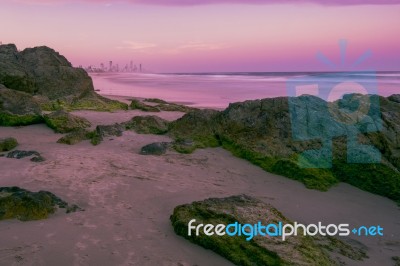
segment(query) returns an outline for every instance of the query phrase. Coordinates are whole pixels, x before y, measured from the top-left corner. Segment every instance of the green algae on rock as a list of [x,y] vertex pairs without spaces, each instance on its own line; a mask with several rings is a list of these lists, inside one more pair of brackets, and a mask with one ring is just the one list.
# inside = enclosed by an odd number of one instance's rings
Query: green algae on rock
[[121,124],[125,126],[126,130],[133,130],[140,134],[165,134],[168,130],[168,126],[169,122],[157,116],[135,116],[129,121],[123,123]]
[[57,133],[68,133],[74,131],[78,129],[82,129],[87,128],[91,126],[91,124],[87,119],[73,115],[63,110],[59,110],[59,111],[44,115],[44,119],[47,126],[51,128]]
[[[339,265],[340,263],[334,259],[338,256],[343,256],[351,259],[360,260],[366,258],[365,251],[333,238],[321,239],[300,234],[294,237],[290,237],[283,241],[278,237],[272,237],[256,236],[247,242],[245,235],[231,237],[226,235],[220,236],[215,235],[207,236],[202,231],[198,237],[194,234],[188,235],[188,224],[192,219],[196,219],[196,224],[228,224],[237,222],[241,224],[256,224],[259,220],[265,224],[281,222],[287,224],[292,222],[282,215],[279,211],[269,204],[261,202],[257,199],[244,195],[240,195],[223,198],[211,198],[206,200],[178,206],[174,210],[170,218],[175,232],[192,242],[217,253],[237,265]],[[340,251],[341,246],[352,250],[352,254]]]
[[[285,176],[303,182],[306,187],[324,191],[341,181],[351,184],[360,188],[389,198],[400,203],[400,155],[398,151],[400,140],[398,132],[400,131],[400,108],[399,97],[392,96],[387,98],[375,95],[370,97],[379,97],[382,121],[382,129],[377,132],[358,134],[359,144],[374,145],[382,155],[381,163],[369,164],[352,164],[347,162],[347,139],[343,137],[334,138],[332,148],[333,159],[331,168],[317,168],[310,162],[303,160],[303,167],[298,164],[300,156],[304,151],[321,149],[322,143],[320,139],[313,139],[304,141],[294,140],[293,135],[288,102],[289,98],[283,97],[254,100],[231,104],[224,111],[196,110],[188,113],[170,124],[168,133],[175,141],[173,146],[177,152],[190,153],[199,148],[222,146],[236,156],[247,160],[269,172]],[[346,132],[346,126],[331,122],[333,118],[325,115],[320,109],[335,103],[328,103],[319,98],[312,96],[299,96],[308,108],[301,126],[305,130],[328,132]],[[357,99],[364,100],[365,96],[355,95]],[[307,124],[312,120],[320,123]],[[348,95],[344,100],[348,100],[352,95]]]
[[0,84],[0,126],[22,126],[44,122],[43,121],[41,110],[39,105],[36,101],[30,94],[23,92],[12,90],[9,89]]
[[[122,109],[127,111],[128,105],[117,101],[108,99],[95,93],[92,80],[85,70],[81,68],[76,68],[62,55],[50,48],[45,46],[29,48],[19,52],[14,44],[8,44],[6,45],[0,45],[0,85],[16,92],[20,92],[37,98],[37,102],[31,97],[31,101],[40,104],[39,108],[45,111],[54,111],[62,109],[69,110],[86,109],[84,110],[110,111]],[[13,123],[1,123],[1,115],[0,118],[0,125],[25,125],[32,124],[29,117],[22,117],[23,121],[16,123],[18,117],[13,119]],[[21,116],[32,112],[24,112],[17,114]],[[22,110],[23,105],[20,104]]]
[[0,187],[0,220],[11,219],[17,219],[22,221],[39,220],[48,218],[51,214],[55,213],[58,208],[62,208],[66,210],[67,213],[81,210],[77,205],[70,205],[52,193],[47,191],[32,192],[18,187]]
[[8,138],[0,139],[0,152],[9,151],[17,147],[18,145],[18,141],[14,138],[10,137]]

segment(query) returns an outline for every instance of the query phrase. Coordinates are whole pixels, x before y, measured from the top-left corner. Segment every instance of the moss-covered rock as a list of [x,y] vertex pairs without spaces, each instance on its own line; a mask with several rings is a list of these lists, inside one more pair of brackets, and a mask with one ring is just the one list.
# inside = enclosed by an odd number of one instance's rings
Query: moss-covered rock
[[[400,137],[397,133],[400,129],[400,104],[396,101],[398,96],[386,98],[378,96],[370,96],[373,102],[380,101],[380,109],[381,117],[376,117],[376,110],[364,118],[365,123],[351,129],[357,132],[359,144],[375,146],[382,155],[381,163],[359,164],[347,163],[347,131],[345,123],[337,123],[335,119],[341,116],[343,121],[351,120],[352,116],[344,112],[338,113],[337,109],[331,108],[332,115],[326,115],[326,109],[336,105],[353,108],[357,101],[364,102],[368,96],[356,95],[349,95],[334,103],[328,103],[319,98],[312,96],[302,96],[290,99],[295,108],[301,108],[304,112],[297,113],[295,132],[293,132],[291,117],[289,110],[289,98],[285,97],[248,101],[230,104],[228,108],[221,112],[206,110],[198,110],[192,111],[170,124],[169,134],[175,141],[173,146],[177,152],[188,153],[192,152],[197,148],[222,146],[237,156],[246,159],[267,171],[285,176],[302,182],[309,188],[325,191],[340,181],[346,182],[368,191],[391,198],[400,203],[399,185],[400,181]],[[334,160],[319,162],[325,167],[320,167],[306,157],[300,156],[305,151],[313,151],[318,152],[322,147],[321,136],[332,139],[333,144],[331,150]],[[309,138],[303,140],[298,138],[299,133],[306,134]],[[369,153],[360,153],[359,156],[369,157]],[[382,128],[378,129],[379,119],[382,119]]]
[[76,130],[81,129],[87,128],[91,126],[91,124],[87,119],[73,115],[63,110],[60,110],[43,116],[47,126],[51,128],[57,133],[68,133]]
[[22,126],[34,124],[43,122],[40,106],[32,96],[26,93],[14,90],[9,89],[0,84],[0,126]]
[[33,162],[41,162],[45,161],[45,159],[39,152],[35,151],[13,150],[15,151],[8,152],[6,157],[9,158],[22,159],[27,157],[31,157],[31,159],[29,159]]
[[167,103],[165,104],[160,104],[156,106],[159,110],[164,111],[169,111],[182,112],[186,113],[197,109],[190,107],[188,107],[188,106],[171,103]]
[[28,94],[42,97],[40,103],[41,110],[50,111],[54,111],[62,109],[69,110],[75,110],[79,109],[103,111],[124,110],[128,110],[128,105],[123,103],[105,98],[95,93],[93,86],[92,80],[85,70],[81,68],[74,68],[68,60],[57,52],[50,48],[44,46],[32,48],[28,48],[19,52],[14,44],[0,45],[0,84],[14,91],[24,92]]
[[134,110],[140,110],[146,112],[160,112],[160,111],[157,107],[145,104],[139,100],[133,99],[130,105],[130,108]]
[[[167,102],[163,100],[155,98],[149,98],[151,99],[146,99],[142,101],[136,99],[132,100],[131,105],[130,104],[131,109],[136,109],[141,110],[147,112],[152,112],[169,111],[184,112],[186,113],[196,109],[183,105],[172,103]],[[151,105],[147,104],[146,103],[151,103]]]
[[141,148],[140,154],[143,155],[162,155],[166,153],[168,146],[169,148],[170,143],[166,142],[156,142],[154,143],[148,144]]
[[67,213],[81,209],[75,205],[70,205],[50,192],[46,191],[33,192],[17,187],[0,187],[0,220],[11,219],[17,219],[23,221],[46,219],[49,215],[54,213],[59,208],[65,208]]
[[140,134],[165,134],[168,130],[168,126],[169,122],[157,116],[136,116],[131,119],[131,120],[124,123],[122,123],[128,131],[129,130],[133,130]]
[[142,101],[147,102],[161,104],[165,104],[169,103],[164,100],[156,98],[147,98]]
[[0,152],[9,151],[17,147],[18,145],[18,141],[14,138],[10,138],[12,137],[8,138],[0,139]]
[[67,134],[58,140],[57,143],[65,144],[70,145],[74,145],[81,142],[81,141],[91,139],[91,132],[85,129],[77,129]]
[[[270,223],[277,224],[280,222],[287,224],[292,222],[285,217],[276,209],[270,205],[248,196],[242,195],[225,198],[214,198],[179,206],[175,208],[173,213],[170,218],[175,232],[179,235],[194,243],[214,251],[237,265],[332,265],[339,264],[330,256],[330,252],[334,252],[353,259],[361,260],[366,257],[364,251],[345,243],[338,239],[329,238],[324,240],[316,241],[319,237],[311,237],[301,234],[288,238],[284,241],[279,237],[270,237],[258,235],[249,240],[245,240],[248,236],[243,235],[231,237],[227,235],[219,236],[215,235],[207,236],[202,231],[198,237],[193,232],[189,237],[188,232],[188,223],[193,219],[197,220],[192,225],[203,224],[222,224],[226,225],[237,222],[241,224],[257,224],[260,220],[265,225]],[[337,252],[339,246],[344,246],[353,251],[351,255],[339,251]]]
[[[176,141],[174,145],[177,151],[188,151],[198,148],[212,147],[216,147],[220,145],[218,138],[218,134],[219,126],[217,122],[216,123],[216,118],[219,113],[213,110],[195,110],[188,113],[181,118],[171,123],[169,127],[169,135],[173,137]],[[189,142],[193,142],[190,146],[186,145]]]

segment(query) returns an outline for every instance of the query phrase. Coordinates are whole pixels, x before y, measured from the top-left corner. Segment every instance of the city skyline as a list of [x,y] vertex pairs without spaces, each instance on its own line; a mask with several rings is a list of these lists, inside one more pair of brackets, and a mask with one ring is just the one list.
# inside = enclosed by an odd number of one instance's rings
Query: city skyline
[[181,72],[290,71],[328,71],[332,69],[317,60],[315,55],[320,51],[335,63],[340,63],[340,51],[338,45],[340,39],[348,39],[347,59],[345,63],[349,65],[367,50],[372,51],[372,55],[363,66],[379,71],[400,70],[400,15],[400,1],[380,1],[369,0],[367,4],[360,4],[360,1],[297,1],[289,0],[282,4],[272,0],[257,0],[247,1],[234,0],[202,1],[198,0],[186,1],[173,0],[163,1],[120,1],[112,3],[106,1],[86,0],[65,1],[61,0],[3,0],[0,12],[0,22],[8,27],[0,28],[0,40],[4,43],[15,43],[20,50],[29,47],[46,45],[66,56],[74,66],[87,66],[111,58],[115,63],[126,64],[126,58],[133,58],[137,64],[142,61],[153,72]]

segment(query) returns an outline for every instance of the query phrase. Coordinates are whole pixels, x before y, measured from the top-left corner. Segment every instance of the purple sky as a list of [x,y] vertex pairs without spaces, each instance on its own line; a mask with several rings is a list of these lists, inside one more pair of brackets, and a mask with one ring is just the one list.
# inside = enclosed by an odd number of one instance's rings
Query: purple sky
[[142,63],[148,69],[159,72],[226,71],[289,71],[332,70],[316,59],[316,54],[321,51],[334,63],[339,63],[340,57],[338,43],[340,39],[348,39],[347,59],[345,67],[351,64],[367,50],[372,50],[372,57],[365,61],[362,67],[380,70],[400,70],[400,5],[400,1],[386,0],[313,1],[243,0],[130,0],[115,1],[95,0],[2,0],[0,12],[0,23],[7,26],[0,27],[0,41],[4,43],[16,43],[19,49],[42,45],[50,46],[66,56],[75,65],[94,65],[98,66],[111,60],[123,66],[132,60],[136,64]]

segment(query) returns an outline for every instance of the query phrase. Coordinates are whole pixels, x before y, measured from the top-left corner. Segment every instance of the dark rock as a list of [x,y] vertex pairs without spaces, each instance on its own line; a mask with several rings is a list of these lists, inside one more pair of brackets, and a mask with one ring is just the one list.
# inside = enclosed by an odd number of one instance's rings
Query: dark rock
[[33,192],[17,187],[0,187],[0,220],[11,219],[17,219],[23,221],[46,219],[49,215],[54,213],[59,208],[66,208],[66,212],[77,211],[82,209],[75,205],[70,206],[70,205],[50,192],[46,191]]
[[44,162],[45,160],[45,158],[41,156],[35,156],[34,158],[33,156],[30,160],[30,161],[35,162]]
[[57,143],[65,144],[69,145],[73,145],[85,140],[89,139],[90,132],[84,129],[79,129],[72,132],[71,132],[58,140]]
[[7,154],[7,158],[11,158],[20,159],[27,157],[34,156],[32,155],[39,157],[41,156],[39,152],[35,151],[26,151],[17,150],[10,152]]
[[[217,136],[216,132],[218,131],[219,125],[216,119],[219,114],[219,112],[212,110],[195,110],[188,113],[181,118],[176,121],[172,122],[169,127],[169,134],[176,139],[175,146],[177,150],[181,152],[188,153],[192,151],[197,148],[214,147],[219,146],[220,144],[216,136]],[[187,143],[192,142],[195,144],[191,144],[189,149],[187,149],[187,145],[180,145]]]
[[10,89],[24,92],[31,95],[38,95],[43,96],[41,103],[42,109],[49,110],[56,110],[61,108],[70,109],[83,109],[104,110],[127,109],[127,105],[119,102],[107,99],[95,93],[92,81],[89,75],[82,68],[74,68],[68,60],[57,52],[52,49],[45,46],[25,49],[21,53],[17,50],[16,46],[12,44],[0,45],[0,83]]
[[156,103],[161,104],[165,104],[169,103],[161,99],[155,98],[148,98],[143,100],[145,102]]
[[164,142],[155,142],[157,143],[152,143],[145,146],[141,148],[140,154],[145,155],[161,155],[165,154],[170,143]]
[[[271,205],[254,198],[244,195],[223,198],[213,198],[176,207],[170,218],[174,229],[175,233],[185,238],[194,243],[214,251],[237,265],[336,265],[339,261],[338,256],[344,256],[356,260],[362,260],[367,257],[364,251],[340,240],[329,236],[325,237],[315,236],[311,238],[299,234],[295,237],[290,237],[282,241],[281,237],[254,236],[251,240],[247,241],[245,235],[231,237],[226,235],[222,236],[213,235],[209,236],[205,235],[201,229],[198,237],[194,234],[188,236],[188,223],[193,219],[197,219],[192,225],[202,224],[222,224],[226,225],[237,222],[241,224],[249,224],[253,225],[261,221],[263,225],[283,223],[284,224],[293,223]],[[334,252],[339,245],[345,252]],[[332,256],[328,256],[329,252]]]
[[[189,153],[198,148],[222,146],[237,156],[246,159],[267,171],[288,177],[303,182],[308,188],[326,190],[340,181],[344,181],[360,188],[392,199],[400,202],[400,125],[400,105],[391,96],[391,100],[378,96],[365,96],[357,94],[351,94],[336,102],[328,103],[314,96],[282,97],[248,101],[230,104],[228,108],[223,111],[198,110],[190,112],[169,125],[169,135],[175,139],[174,148],[179,152]],[[358,136],[359,148],[351,157],[364,158],[367,163],[348,163],[348,134],[350,129],[353,136]],[[327,161],[321,160],[322,137],[334,143],[328,151],[333,154],[333,160]],[[366,145],[371,145],[377,148],[382,155],[380,162],[368,162],[376,153],[376,149],[368,149]],[[366,114],[356,110],[359,106],[363,106],[367,101],[373,103]],[[299,166],[300,159],[306,150],[308,157],[302,157],[302,163],[309,167]],[[187,140],[193,141],[195,145],[184,145]],[[350,128],[346,125],[357,122]]]
[[393,102],[400,103],[400,94],[394,94],[392,95],[387,98],[388,100]]
[[[131,109],[136,109],[141,110],[147,112],[152,112],[169,111],[184,112],[188,112],[196,109],[183,105],[181,105],[173,103],[169,103],[163,100],[155,98],[150,98],[152,99],[146,99],[142,101],[136,99],[132,100],[131,105],[130,104]],[[149,105],[144,103],[146,102],[151,103],[156,105]]]
[[0,126],[21,126],[44,122],[41,114],[41,110],[39,105],[32,96],[26,93],[5,88],[4,86],[0,84]]
[[104,137],[116,136],[118,137],[122,136],[123,132],[125,128],[123,125],[117,123],[113,125],[99,125],[96,127],[96,131],[99,136]]
[[16,139],[14,138],[6,138],[4,139],[0,139],[0,152],[9,151],[13,149],[18,146],[18,143]]
[[168,126],[169,122],[157,116],[136,116],[129,121],[122,124],[128,130],[133,130],[141,134],[165,134],[168,130]]
[[160,111],[157,107],[145,104],[143,102],[133,99],[130,105],[130,108],[134,110],[140,110],[146,112],[160,112]]
[[171,103],[161,103],[163,104],[159,104],[155,107],[162,111],[171,111],[180,112],[184,112],[186,113],[197,109],[189,107],[188,106]]
[[87,128],[91,126],[91,124],[87,119],[73,115],[63,110],[60,110],[46,115],[44,115],[44,119],[48,127],[52,128],[56,133],[67,133],[81,129]]

